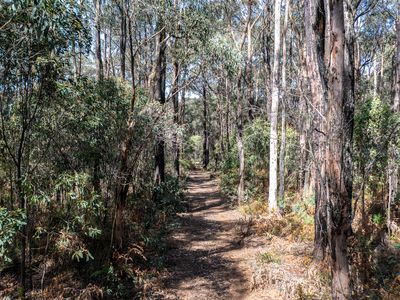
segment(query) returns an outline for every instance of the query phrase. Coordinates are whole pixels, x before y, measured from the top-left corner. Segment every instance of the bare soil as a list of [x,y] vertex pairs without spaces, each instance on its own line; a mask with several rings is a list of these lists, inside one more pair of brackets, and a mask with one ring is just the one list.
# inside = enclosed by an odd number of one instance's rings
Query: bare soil
[[190,175],[187,194],[187,198],[189,205],[189,212],[180,215],[181,227],[171,237],[167,259],[168,271],[162,283],[161,291],[150,298],[157,299],[242,299],[249,291],[250,287],[247,277],[247,271],[235,253],[240,250],[240,246],[235,239],[235,226],[241,215],[229,207],[228,203],[219,196],[217,180],[211,179],[209,173],[197,171]]
[[167,271],[161,278],[156,289],[152,288],[146,294],[146,299],[194,299],[198,300],[219,299],[281,299],[279,293],[273,288],[268,289],[268,293],[252,290],[252,272],[250,267],[262,242],[253,241],[249,243],[243,243],[244,235],[238,224],[243,224],[243,216],[219,195],[218,180],[211,178],[209,173],[197,171],[190,174],[187,195],[190,208],[188,213],[184,213],[179,216],[181,224],[180,228],[170,238],[167,255]]
[[[296,242],[278,237],[270,239],[252,234],[249,220],[220,195],[218,181],[210,176],[207,172],[197,171],[190,174],[188,189],[186,194],[189,206],[188,212],[179,215],[181,226],[170,237],[168,250],[166,254],[166,271],[161,274],[157,280],[148,286],[144,295],[146,299],[185,300],[193,299],[200,300],[225,299],[234,300],[264,300],[297,299],[305,297],[309,299],[325,299],[324,288],[319,282],[319,269],[310,265],[312,248],[312,243],[306,242]],[[270,253],[279,259],[275,261],[260,262],[260,256]]]

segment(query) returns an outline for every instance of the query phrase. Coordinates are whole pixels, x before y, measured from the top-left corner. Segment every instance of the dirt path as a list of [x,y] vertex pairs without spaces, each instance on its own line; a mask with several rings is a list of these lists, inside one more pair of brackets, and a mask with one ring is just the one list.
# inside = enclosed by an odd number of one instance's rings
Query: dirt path
[[181,227],[171,238],[170,248],[167,254],[167,263],[169,274],[165,276],[162,289],[158,295],[150,299],[232,299],[245,299],[250,290],[249,270],[239,242],[240,239],[235,226],[241,217],[240,213],[230,207],[219,195],[217,180],[211,179],[209,173],[197,171],[190,175],[187,195],[190,207],[189,212],[180,216]]

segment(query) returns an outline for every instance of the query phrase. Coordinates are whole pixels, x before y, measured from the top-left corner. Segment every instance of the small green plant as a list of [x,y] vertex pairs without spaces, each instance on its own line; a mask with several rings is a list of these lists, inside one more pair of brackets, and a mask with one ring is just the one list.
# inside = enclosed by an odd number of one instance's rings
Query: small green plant
[[381,214],[377,213],[379,214],[374,214],[372,217],[372,222],[377,225],[378,225],[378,226],[383,224],[384,222],[384,218]]
[[280,264],[281,262],[281,258],[275,254],[270,252],[263,252],[265,253],[260,253],[258,256],[258,261],[263,264],[273,263],[277,263]]

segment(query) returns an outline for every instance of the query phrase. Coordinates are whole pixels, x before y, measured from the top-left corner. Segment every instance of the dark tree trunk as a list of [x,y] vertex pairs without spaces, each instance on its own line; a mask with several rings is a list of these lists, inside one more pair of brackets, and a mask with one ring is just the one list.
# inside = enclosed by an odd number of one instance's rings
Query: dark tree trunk
[[207,93],[205,84],[204,82],[203,89],[203,168],[206,169],[208,168],[210,152],[209,141],[208,117],[208,110]]
[[113,238],[112,242],[115,247],[122,248],[124,239],[124,223],[123,212],[126,206],[126,202],[130,183],[132,180],[132,166],[129,166],[129,158],[132,152],[134,131],[134,120],[131,118],[134,110],[136,99],[135,67],[135,56],[133,50],[133,39],[132,20],[129,18],[129,35],[130,45],[131,65],[132,87],[132,96],[128,122],[127,132],[120,146],[119,161],[120,165],[118,171],[114,194],[115,202],[115,213],[113,225]]
[[102,55],[101,46],[101,25],[100,21],[101,9],[101,0],[95,0],[95,13],[96,33],[96,46],[95,44],[96,50],[96,78],[98,81],[103,79],[104,74],[103,67]]
[[[159,31],[158,36],[157,58],[155,68],[155,74],[154,97],[159,103],[163,105],[165,104],[166,96],[165,92],[166,80],[166,31],[164,25],[164,16],[160,14],[157,24],[156,30]],[[154,178],[156,183],[164,182],[165,178],[165,143],[162,137],[156,144],[155,155],[155,169]]]
[[121,0],[120,5],[119,7],[121,16],[120,25],[120,60],[121,76],[124,80],[126,77],[126,50],[127,30],[126,13],[125,0]]
[[[174,71],[174,80],[173,84],[172,91],[173,96],[172,96],[174,111],[174,122],[177,128],[180,125],[179,98],[178,88],[179,84],[179,78],[180,68],[179,64],[177,60],[175,60],[173,65]],[[178,179],[180,175],[180,146],[177,134],[175,131],[173,138],[173,158],[174,170],[174,174]]]

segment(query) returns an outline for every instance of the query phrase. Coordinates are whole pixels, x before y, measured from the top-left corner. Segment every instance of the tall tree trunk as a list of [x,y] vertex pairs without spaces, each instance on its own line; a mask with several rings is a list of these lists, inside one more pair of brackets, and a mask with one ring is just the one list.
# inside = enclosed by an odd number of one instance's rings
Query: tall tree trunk
[[253,1],[249,0],[251,1],[248,1],[248,11],[247,34],[247,52],[246,71],[247,95],[249,107],[248,112],[249,120],[253,120],[254,118],[254,107],[253,86],[253,80],[252,75],[253,77],[252,58],[252,53],[253,55],[252,46],[252,22],[251,24],[252,16],[252,7]]
[[[20,278],[23,298],[25,296],[26,288],[26,257],[27,235],[27,225],[22,226],[20,234],[21,234],[20,240],[21,246],[21,257],[20,274]],[[21,158],[22,160],[22,155],[18,155],[16,168],[17,166],[16,185],[15,183],[17,197],[19,202],[19,208],[27,214],[26,207],[26,200],[22,185],[23,184],[22,167]]]
[[127,34],[126,13],[126,7],[125,0],[120,0],[119,7],[121,16],[120,25],[120,60],[121,76],[124,80],[126,77],[126,46]]
[[115,186],[114,197],[116,205],[113,226],[113,232],[112,245],[118,248],[122,248],[124,239],[124,226],[123,211],[125,209],[129,186],[132,180],[132,166],[129,166],[129,158],[132,151],[134,131],[134,121],[132,118],[136,100],[135,66],[135,56],[133,50],[133,39],[132,21],[130,18],[129,23],[130,47],[131,61],[132,91],[132,96],[130,110],[128,114],[129,118],[127,122],[127,131],[119,150],[119,166],[117,176],[117,180]]
[[230,122],[230,94],[229,81],[227,77],[225,80],[225,98],[226,103],[225,112],[225,130],[226,144],[226,148],[228,154],[230,151],[230,130],[229,126]]
[[344,5],[343,0],[328,0],[327,5],[329,18],[330,30],[326,32],[326,36],[329,40],[329,54],[326,58],[328,75],[328,107],[326,120],[328,141],[325,155],[325,159],[327,163],[326,176],[328,207],[328,229],[329,245],[331,256],[332,278],[332,299],[351,299],[351,286],[347,253],[347,239],[351,231],[351,211],[352,189],[351,166],[351,152],[347,144],[352,142],[352,123],[348,124],[349,110],[353,108],[353,97],[345,97],[350,95],[351,91],[345,82],[348,78],[348,65],[349,53],[345,49],[346,42],[344,16]]
[[205,83],[203,85],[203,138],[203,168],[206,169],[208,168],[210,152],[209,138],[208,117],[208,112],[207,93]]
[[[107,71],[107,75],[108,79],[112,73],[114,77],[115,76],[115,72],[113,67],[112,58],[112,27],[110,24],[109,33],[109,37],[108,35],[109,40],[108,45],[109,45],[108,50],[108,56],[107,65],[108,63]],[[113,71],[111,74],[111,70]]]
[[305,25],[307,58],[307,68],[311,91],[313,107],[313,117],[312,148],[314,156],[313,169],[312,171],[315,175],[315,215],[314,222],[315,226],[314,247],[314,258],[322,261],[325,257],[328,243],[327,234],[327,199],[325,196],[325,162],[323,154],[325,146],[326,124],[323,120],[325,115],[326,105],[326,84],[324,76],[325,71],[324,64],[324,44],[325,26],[324,4],[323,0],[306,0],[305,5]]
[[[398,137],[389,145],[389,155],[388,178],[389,188],[387,210],[387,220],[388,234],[390,237],[391,219],[391,207],[395,200],[398,192],[398,186],[399,182],[398,177],[399,169],[396,160],[398,160],[399,155],[399,151],[396,145]],[[395,69],[394,96],[392,109],[394,113],[399,114],[400,112],[400,3],[397,7],[396,30],[396,46]]]
[[220,148],[220,153],[218,153],[218,157],[219,155],[221,159],[223,159],[227,156],[225,156],[226,152],[225,148],[224,131],[224,119],[223,100],[223,96],[221,96],[221,94],[223,95],[221,89],[221,82],[219,82],[219,86],[218,103],[218,137]]
[[242,85],[242,76],[241,71],[238,76],[237,91],[237,109],[236,116],[237,138],[237,146],[238,150],[239,168],[238,173],[239,179],[237,192],[238,202],[240,203],[244,200],[245,178],[245,172],[244,174],[245,166],[244,148],[243,139],[243,108]]
[[101,0],[95,0],[95,14],[96,34],[96,46],[95,44],[96,50],[96,78],[98,81],[103,79],[104,74],[103,67],[102,55],[101,46],[101,25],[100,21],[101,9]]
[[[157,58],[155,68],[155,74],[154,97],[161,105],[165,105],[166,95],[165,89],[166,85],[166,33],[164,19],[164,15],[159,15],[157,23],[156,30],[158,34]],[[163,138],[162,138],[156,142],[155,159],[155,171],[154,176],[155,182],[159,184],[165,180],[165,142]]]
[[[310,146],[312,145],[311,140],[311,125],[312,121],[310,115],[311,115],[308,102],[303,92],[308,91],[307,70],[306,61],[307,54],[306,47],[298,44],[298,47],[302,47],[301,56],[301,67],[299,76],[300,80],[300,104],[301,122],[298,129],[300,132],[300,136],[299,140],[300,146],[300,160],[299,189],[302,189],[302,195],[303,199],[309,198],[314,192],[314,182],[310,182],[311,176],[311,165],[310,154],[312,150]],[[303,37],[299,35],[299,40],[303,40]]]
[[108,35],[106,30],[105,29],[104,36],[104,44],[103,55],[104,69],[104,73],[105,75],[108,74],[108,67],[109,67],[107,55],[108,43]]
[[374,80],[373,89],[373,98],[376,98],[378,94],[378,63],[377,58],[375,55],[373,58],[373,76]]
[[[179,89],[179,79],[180,67],[178,62],[176,58],[173,64],[174,72],[174,78],[172,90],[173,95],[172,100],[173,100],[174,114],[174,122],[177,128],[180,124],[179,98],[178,87]],[[175,132],[173,138],[173,154],[174,174],[178,179],[180,175],[180,144],[178,138],[177,132]]]
[[284,185],[285,187],[284,181],[285,165],[286,143],[286,105],[288,101],[286,98],[287,96],[286,87],[287,89],[286,82],[286,41],[288,24],[289,10],[290,1],[286,0],[285,7],[285,12],[282,44],[282,95],[281,93],[282,98],[281,127],[281,140],[279,162],[279,195],[278,197],[282,202],[284,198]]
[[277,127],[279,104],[279,68],[281,44],[280,40],[281,34],[280,28],[281,16],[281,0],[274,0],[274,56],[272,76],[272,84],[271,107],[271,117],[270,140],[269,174],[269,187],[268,202],[270,210],[275,210],[278,208],[277,197],[277,178],[278,172],[277,168],[278,162],[278,131]]

